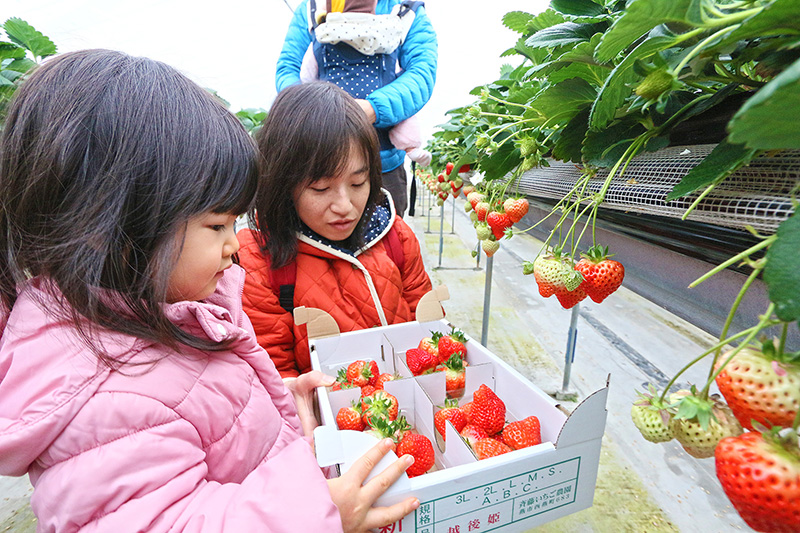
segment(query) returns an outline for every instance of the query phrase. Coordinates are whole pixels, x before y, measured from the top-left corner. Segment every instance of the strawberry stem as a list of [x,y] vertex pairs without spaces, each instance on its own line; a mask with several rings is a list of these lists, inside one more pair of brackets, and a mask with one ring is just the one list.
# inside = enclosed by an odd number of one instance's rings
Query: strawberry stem
[[[731,307],[719,338],[724,340],[731,325],[736,312],[744,296],[749,288],[761,272],[762,268],[756,268],[753,271],[744,283]],[[710,376],[721,350],[722,349],[718,349],[715,354],[709,374]]]
[[776,235],[772,235],[759,243],[729,259],[714,268],[696,280],[691,283],[688,287],[691,288],[695,287],[715,274],[736,263],[741,260],[743,260],[757,251],[769,246],[776,240],[777,236]]
[[676,382],[679,377],[690,368],[709,354],[731,342],[741,337],[748,336],[753,337],[765,327],[769,327],[781,323],[775,320],[769,322],[762,328],[760,323],[757,325],[742,331],[732,336],[722,340],[695,358],[678,371],[668,383],[661,394],[660,401],[664,401],[667,393],[672,385]]
[[709,389],[711,385],[719,374],[724,368],[733,358],[737,354],[748,345],[756,336],[760,331],[770,326],[780,323],[770,319],[775,307],[775,303],[770,303],[765,314],[761,316],[759,323],[751,329],[751,333],[733,350],[727,358],[709,378],[701,393],[702,397],[707,397]]

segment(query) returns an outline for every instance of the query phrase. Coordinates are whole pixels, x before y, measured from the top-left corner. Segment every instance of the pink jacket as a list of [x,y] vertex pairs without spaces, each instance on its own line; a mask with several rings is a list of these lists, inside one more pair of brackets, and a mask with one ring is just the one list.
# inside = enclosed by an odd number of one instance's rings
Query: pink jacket
[[35,279],[23,287],[0,337],[0,474],[19,476],[27,472],[35,489],[31,501],[40,531],[209,531],[265,531],[274,532],[341,531],[341,521],[307,439],[302,436],[294,402],[265,351],[258,345],[240,302],[245,273],[235,265],[219,282],[217,292],[203,302],[182,302],[166,306],[169,318],[188,331],[217,340],[239,335],[230,350],[209,355],[191,349],[182,354],[118,334],[104,334],[102,343],[110,354],[132,353],[130,361],[154,363],[112,371],[98,363],[77,338],[75,330],[45,313],[36,300],[53,300],[42,289],[41,280]]

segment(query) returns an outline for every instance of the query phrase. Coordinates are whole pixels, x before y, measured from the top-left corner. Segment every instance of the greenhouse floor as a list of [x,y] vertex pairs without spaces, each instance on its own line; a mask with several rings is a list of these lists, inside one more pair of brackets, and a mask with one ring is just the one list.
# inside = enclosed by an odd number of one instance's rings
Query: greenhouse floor
[[[538,293],[534,278],[522,275],[521,261],[534,259],[543,243],[522,233],[503,243],[492,261],[491,314],[486,345],[542,389],[561,398],[572,393],[573,397],[560,403],[569,411],[588,395],[604,386],[610,374],[607,422],[593,507],[535,528],[537,532],[583,533],[656,532],[708,533],[751,530],[730,506],[715,476],[713,459],[696,460],[685,453],[677,443],[653,444],[644,440],[631,422],[629,412],[637,390],[657,376],[672,376],[688,360],[714,344],[714,338],[623,286],[600,305],[586,299],[579,306],[576,347],[568,387],[563,387],[565,350],[571,312],[563,309],[553,297],[544,300]],[[416,206],[416,217],[405,216],[420,240],[424,261],[434,285],[447,284],[451,298],[444,303],[448,320],[479,342],[481,338],[487,258],[482,252],[479,262],[469,254],[476,244],[474,231],[460,199],[453,210],[453,202],[447,202],[443,218],[439,207]],[[28,505],[31,489],[26,478],[0,478],[0,531],[35,532],[35,520]],[[688,374],[681,382],[705,382],[705,368]]]

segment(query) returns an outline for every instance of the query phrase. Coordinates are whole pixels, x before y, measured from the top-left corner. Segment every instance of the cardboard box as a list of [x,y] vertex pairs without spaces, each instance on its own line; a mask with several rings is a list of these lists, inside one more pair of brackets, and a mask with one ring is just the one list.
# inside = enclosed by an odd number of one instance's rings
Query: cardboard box
[[[451,325],[444,319],[427,322],[413,322],[338,334],[327,328],[327,333],[310,335],[311,360],[313,367],[334,376],[338,369],[357,359],[375,359],[381,371],[394,372],[407,377],[386,383],[386,390],[397,397],[401,411],[416,430],[434,441],[435,465],[427,474],[413,478],[403,475],[378,501],[378,505],[390,505],[413,495],[420,500],[420,507],[400,522],[381,530],[385,532],[458,533],[494,531],[508,533],[526,531],[536,526],[590,507],[593,500],[602,438],[605,426],[608,385],[589,396],[567,416],[553,399],[476,341],[468,337],[467,348],[468,365],[464,401],[468,401],[481,383],[489,385],[506,404],[508,422],[536,414],[542,425],[542,444],[480,461],[448,422],[446,429],[446,446],[433,427],[433,414],[445,398],[444,374],[440,372],[413,378],[405,365],[404,353],[433,331],[450,332]],[[373,436],[353,431],[338,431],[335,421],[337,410],[359,396],[359,389],[329,392],[322,387],[317,391],[322,425],[314,433],[318,461],[321,466],[336,465],[342,473],[377,442]],[[397,458],[391,451],[373,471],[377,474]]]

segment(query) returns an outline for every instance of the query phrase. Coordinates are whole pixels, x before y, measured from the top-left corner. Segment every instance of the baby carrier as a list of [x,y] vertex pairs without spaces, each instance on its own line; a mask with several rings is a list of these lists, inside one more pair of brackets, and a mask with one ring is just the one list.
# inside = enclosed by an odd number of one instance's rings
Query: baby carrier
[[[397,77],[399,47],[404,41],[418,8],[425,2],[405,0],[394,7],[391,13],[384,15],[356,12],[326,12],[326,0],[309,0],[309,30],[314,35],[312,48],[319,70],[319,79],[331,82],[343,89],[357,99],[363,99],[376,90],[394,81]],[[388,128],[377,128],[381,151],[394,148],[388,137]]]

